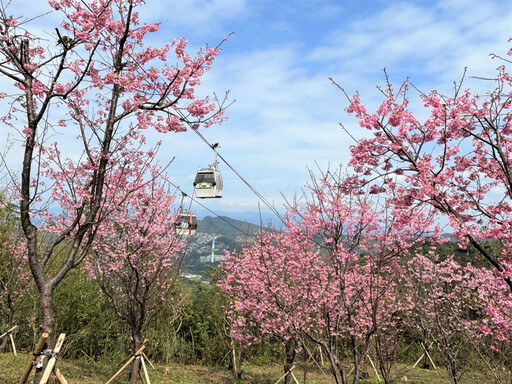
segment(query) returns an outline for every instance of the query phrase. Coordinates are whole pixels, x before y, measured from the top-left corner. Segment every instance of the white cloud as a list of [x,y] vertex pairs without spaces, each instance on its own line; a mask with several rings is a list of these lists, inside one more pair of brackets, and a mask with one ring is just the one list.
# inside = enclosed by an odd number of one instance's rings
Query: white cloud
[[141,21],[148,22],[159,22],[169,31],[176,36],[188,35],[185,31],[197,34],[223,34],[230,33],[224,30],[223,23],[228,20],[238,17],[247,7],[247,0],[182,0],[169,2],[165,0],[157,1],[148,1],[147,5],[140,10]]

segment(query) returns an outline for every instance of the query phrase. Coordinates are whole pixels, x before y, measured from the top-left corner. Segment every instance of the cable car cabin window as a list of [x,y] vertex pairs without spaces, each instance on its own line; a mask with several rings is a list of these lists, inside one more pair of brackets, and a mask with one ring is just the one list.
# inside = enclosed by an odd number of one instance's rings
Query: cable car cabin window
[[175,225],[175,229],[178,235],[195,235],[198,226],[197,223],[197,218],[194,212],[183,212],[178,215]]
[[193,225],[197,226],[197,218],[195,214],[193,213],[181,213],[180,215],[179,213],[177,220],[177,224],[184,225]]
[[212,183],[213,185],[217,184],[215,182],[215,176],[213,171],[208,171],[206,172],[198,172],[196,175],[194,182],[194,187],[196,184],[203,183]]

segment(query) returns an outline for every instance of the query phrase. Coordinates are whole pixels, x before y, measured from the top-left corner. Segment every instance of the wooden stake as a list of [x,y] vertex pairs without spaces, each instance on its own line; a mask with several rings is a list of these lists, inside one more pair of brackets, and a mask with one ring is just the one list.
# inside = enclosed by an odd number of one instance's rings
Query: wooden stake
[[236,358],[236,353],[234,344],[232,341],[232,351],[233,365],[233,369],[235,376],[235,378],[238,373]]
[[324,362],[322,349],[321,346],[318,346],[318,348],[320,355],[320,361],[322,366],[324,366]]
[[54,371],[55,375],[60,383],[63,384],[68,384],[67,380],[64,377],[58,368],[56,367]]
[[416,362],[413,366],[414,369],[420,361],[424,357],[425,353],[423,353]]
[[14,355],[17,356],[17,353],[16,348],[12,334],[13,333],[9,333],[9,335],[12,345]]
[[[420,361],[424,357],[425,353],[423,353],[416,362],[413,366],[414,369]],[[423,343],[421,343],[421,345],[426,352],[426,349]],[[433,343],[430,343],[429,348],[431,347]],[[435,368],[435,366],[432,361],[432,363],[434,366]]]
[[291,370],[290,369],[290,373],[296,384],[300,384],[295,376]]
[[29,376],[31,371],[34,364],[34,357],[39,354],[43,347],[49,335],[48,333],[43,333],[41,337],[36,345],[34,349],[34,351],[29,353],[29,362],[28,362],[24,371],[19,381],[19,384],[25,384],[25,383]]
[[15,326],[11,328],[5,332],[1,335],[0,334],[0,339],[4,337],[5,335],[9,334],[18,327],[16,324]]
[[381,381],[381,379],[372,360],[369,355],[366,355],[370,362],[375,372],[379,382]]
[[[310,351],[304,343],[302,343],[302,347],[306,350],[311,359],[313,360],[315,364],[319,369],[322,374],[326,377],[327,377],[326,373],[324,371],[317,361],[316,360]],[[309,363],[309,359],[308,357],[308,361]],[[319,348],[321,348],[320,346]]]
[[106,384],[108,384],[112,382],[135,358],[142,353],[142,352],[145,347],[143,344],[142,347],[137,350],[135,354],[129,358],[129,359],[116,373],[116,374],[109,379]]
[[143,370],[139,369],[138,374],[140,380],[142,384],[146,384],[144,379],[142,375],[142,371]]
[[147,356],[143,351],[142,354],[143,356],[154,370],[156,369]]
[[274,384],[277,384],[284,379],[287,375],[291,373],[291,370],[295,368],[295,366],[292,366],[289,371],[288,371],[281,376]]
[[57,360],[57,356],[63,344],[65,338],[65,334],[61,333],[52,351],[53,356],[50,358],[47,364],[45,371],[44,371],[41,379],[40,384],[46,384],[52,372]]
[[145,363],[145,360],[143,356],[141,356],[141,363],[145,377],[146,381],[147,384],[151,384],[150,381],[147,370]]
[[431,357],[426,348],[424,344],[422,342],[421,344],[422,346],[425,351],[426,354],[432,364],[432,365],[437,372],[437,368]]

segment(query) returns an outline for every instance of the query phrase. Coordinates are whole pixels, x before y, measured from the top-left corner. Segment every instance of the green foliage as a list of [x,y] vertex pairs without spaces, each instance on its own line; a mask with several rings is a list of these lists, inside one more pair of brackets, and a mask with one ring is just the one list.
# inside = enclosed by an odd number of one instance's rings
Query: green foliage
[[157,345],[154,354],[165,361],[176,360],[185,363],[202,363],[208,365],[214,365],[221,361],[223,357],[229,349],[229,344],[223,329],[224,325],[224,313],[222,305],[222,298],[218,290],[214,285],[198,282],[182,282],[168,303],[164,304],[149,327],[147,333],[150,340],[154,340]]
[[58,333],[63,332],[67,334],[65,346],[67,356],[71,358],[89,358],[95,361],[103,357],[110,359],[118,357],[123,358],[128,355],[129,345],[129,332],[124,324],[116,315],[109,304],[108,300],[94,280],[92,280],[82,269],[73,269],[57,288],[55,294],[56,314],[56,329]]
[[[470,262],[474,267],[484,268],[488,267],[488,262],[482,257],[481,253],[470,244],[466,247],[462,247],[461,243],[450,237],[449,240],[443,243],[435,243],[435,253],[440,262],[446,260],[449,256],[453,255],[455,261],[461,265],[466,265]],[[488,250],[498,251],[499,249],[503,249],[503,245],[494,240],[481,243],[483,247]],[[413,249],[411,256],[417,251],[421,252],[423,254],[427,254],[430,246],[428,239],[427,241],[419,246],[418,249]]]

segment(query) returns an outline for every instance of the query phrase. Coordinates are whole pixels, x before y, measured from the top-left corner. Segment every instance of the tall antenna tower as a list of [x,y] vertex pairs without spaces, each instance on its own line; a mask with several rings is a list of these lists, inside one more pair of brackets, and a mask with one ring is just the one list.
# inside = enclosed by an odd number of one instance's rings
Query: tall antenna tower
[[215,261],[215,237],[213,237],[212,241],[211,258],[211,263],[214,263]]

